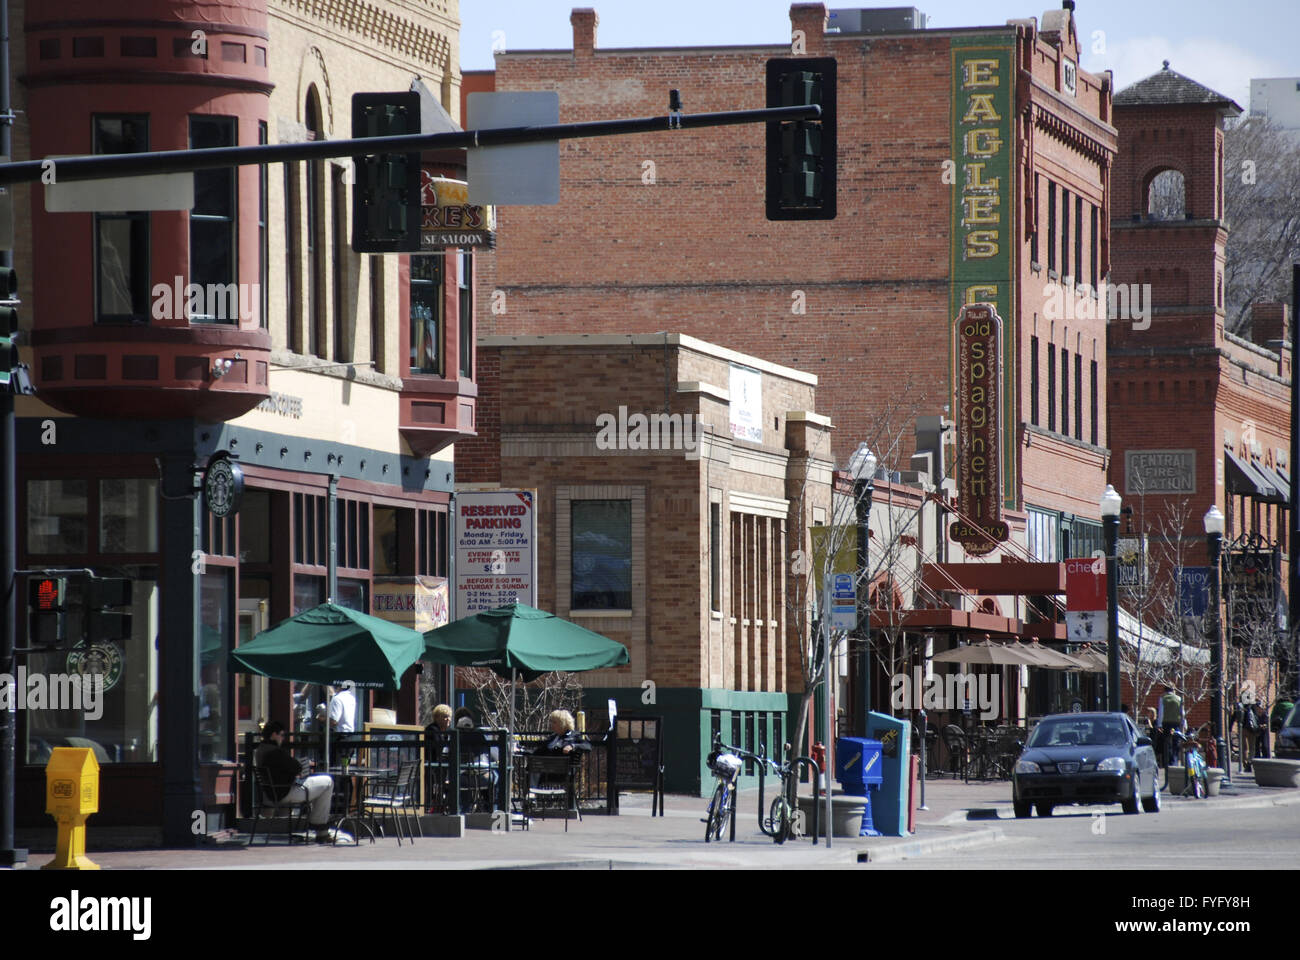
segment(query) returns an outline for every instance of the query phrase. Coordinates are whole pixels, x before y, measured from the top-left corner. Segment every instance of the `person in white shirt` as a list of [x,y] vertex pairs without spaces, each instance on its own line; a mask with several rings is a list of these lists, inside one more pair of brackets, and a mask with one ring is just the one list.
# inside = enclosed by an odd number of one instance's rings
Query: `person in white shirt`
[[355,725],[357,704],[352,684],[347,684],[335,691],[333,698],[328,707],[328,713],[331,730],[340,734],[346,734],[355,732]]

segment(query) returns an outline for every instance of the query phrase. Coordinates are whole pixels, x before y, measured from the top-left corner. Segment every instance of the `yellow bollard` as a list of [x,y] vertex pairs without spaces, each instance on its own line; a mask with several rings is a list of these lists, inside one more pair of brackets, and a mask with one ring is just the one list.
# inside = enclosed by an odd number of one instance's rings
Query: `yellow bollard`
[[92,749],[60,747],[54,748],[46,769],[47,787],[47,813],[54,817],[58,825],[58,832],[55,858],[41,869],[78,869],[97,870],[101,868],[85,856],[85,836],[87,816],[98,811],[99,766]]

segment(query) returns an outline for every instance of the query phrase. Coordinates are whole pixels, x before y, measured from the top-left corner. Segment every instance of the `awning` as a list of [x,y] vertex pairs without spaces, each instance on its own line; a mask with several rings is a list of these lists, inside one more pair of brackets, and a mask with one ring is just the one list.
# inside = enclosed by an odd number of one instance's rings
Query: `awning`
[[1265,465],[1259,462],[1253,462],[1252,465],[1256,471],[1261,473],[1279,493],[1282,498],[1280,502],[1285,505],[1290,503],[1290,486],[1288,481],[1284,480],[1276,469]]
[[1118,611],[1118,623],[1120,642],[1137,649],[1140,662],[1150,664],[1166,664],[1176,660],[1200,666],[1209,666],[1210,654],[1208,649],[1183,644],[1168,637],[1142,622],[1121,607]]
[[1252,466],[1229,450],[1225,448],[1224,453],[1226,486],[1230,494],[1247,496],[1275,503],[1286,502],[1280,493],[1266,477]]

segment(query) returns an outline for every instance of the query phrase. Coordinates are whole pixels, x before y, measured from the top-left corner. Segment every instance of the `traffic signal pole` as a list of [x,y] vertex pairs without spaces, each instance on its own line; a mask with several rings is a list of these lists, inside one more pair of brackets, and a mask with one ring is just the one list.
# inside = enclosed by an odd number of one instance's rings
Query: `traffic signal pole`
[[774,108],[533,126],[285,144],[74,157],[16,162],[0,165],[0,185],[40,181],[47,183],[178,173],[235,166],[460,148],[475,148],[699,128],[821,118],[819,105]]
[[[0,389],[0,543],[0,589],[3,593],[3,604],[0,608],[0,673],[15,677],[16,618],[19,599],[16,584],[16,463],[14,397],[15,382]],[[14,794],[16,754],[16,710],[12,707],[0,710],[0,867],[10,867],[27,863],[27,850],[15,847],[14,820]],[[11,154],[11,124],[8,1],[0,0],[0,155],[7,157]],[[0,250],[0,267],[13,267],[12,244],[5,244],[6,249]]]

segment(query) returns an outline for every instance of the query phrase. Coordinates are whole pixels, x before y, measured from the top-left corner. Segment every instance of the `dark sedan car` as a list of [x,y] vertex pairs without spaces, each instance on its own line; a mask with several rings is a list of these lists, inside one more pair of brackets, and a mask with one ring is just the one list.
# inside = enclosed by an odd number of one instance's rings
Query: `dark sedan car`
[[1047,716],[1032,731],[1013,772],[1013,803],[1016,817],[1029,817],[1032,805],[1040,816],[1050,816],[1055,805],[1121,803],[1126,814],[1160,811],[1160,801],[1157,762],[1150,738],[1140,733],[1124,713],[1078,713]]
[[1289,716],[1284,720],[1275,742],[1275,754],[1278,759],[1300,759],[1300,703],[1290,710]]

